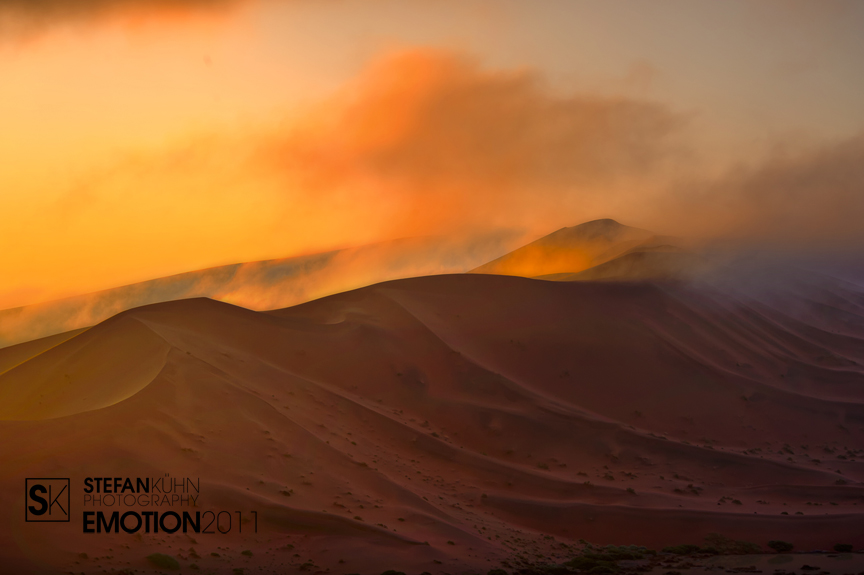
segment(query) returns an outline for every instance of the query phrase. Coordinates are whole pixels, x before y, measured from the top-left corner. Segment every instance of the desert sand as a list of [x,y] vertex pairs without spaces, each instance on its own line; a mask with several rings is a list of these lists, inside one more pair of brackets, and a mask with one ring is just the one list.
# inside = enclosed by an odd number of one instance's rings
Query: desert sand
[[[466,573],[565,561],[584,548],[583,543],[661,547],[687,543],[702,545],[711,533],[754,543],[769,553],[768,540],[788,540],[800,551],[864,544],[864,289],[826,277],[784,281],[778,289],[756,291],[670,281],[570,282],[467,273],[386,282],[273,312],[257,312],[204,298],[133,308],[86,330],[0,350],[0,548],[6,572],[162,572],[145,559],[151,552],[171,555],[187,573],[193,564],[208,573],[298,572],[377,573],[391,568],[410,573]],[[257,512],[257,534],[245,514],[242,534],[83,534],[83,483],[86,477],[161,477],[200,478],[199,510]],[[23,523],[25,477],[71,477],[71,523]]]

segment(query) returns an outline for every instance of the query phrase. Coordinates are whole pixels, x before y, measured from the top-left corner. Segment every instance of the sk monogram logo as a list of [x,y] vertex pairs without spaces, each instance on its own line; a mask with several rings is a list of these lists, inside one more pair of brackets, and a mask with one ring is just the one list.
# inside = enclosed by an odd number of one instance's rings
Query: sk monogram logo
[[25,522],[69,522],[71,514],[70,505],[70,478],[26,478],[25,483]]

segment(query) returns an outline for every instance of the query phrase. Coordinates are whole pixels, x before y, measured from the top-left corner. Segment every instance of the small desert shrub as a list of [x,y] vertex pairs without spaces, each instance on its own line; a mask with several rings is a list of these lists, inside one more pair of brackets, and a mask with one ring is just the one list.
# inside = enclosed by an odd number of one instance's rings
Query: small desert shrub
[[245,550],[241,552],[241,555],[248,556],[250,557],[253,556],[253,552],[250,550]]
[[384,571],[381,575],[407,575],[403,572],[394,570],[386,570],[388,571]]
[[696,554],[700,552],[700,548],[698,545],[686,544],[680,544],[682,545],[670,546],[665,547],[661,550],[666,553],[670,553],[678,555],[687,555]]
[[147,560],[156,567],[164,569],[176,570],[180,569],[180,564],[174,557],[159,553],[154,553],[148,556],[147,555]]
[[508,574],[505,570],[501,569],[493,569],[489,571],[488,570],[487,575],[508,575]]
[[790,552],[794,548],[793,544],[785,541],[777,540],[772,540],[767,543],[768,547],[774,550],[779,553],[786,553]]
[[835,544],[833,550],[840,553],[845,553],[852,552],[853,550],[853,545],[849,544]]
[[730,538],[716,533],[712,533],[705,537],[705,540],[710,546],[715,548],[720,554],[729,555],[759,554],[763,551],[760,545],[748,541],[736,540]]

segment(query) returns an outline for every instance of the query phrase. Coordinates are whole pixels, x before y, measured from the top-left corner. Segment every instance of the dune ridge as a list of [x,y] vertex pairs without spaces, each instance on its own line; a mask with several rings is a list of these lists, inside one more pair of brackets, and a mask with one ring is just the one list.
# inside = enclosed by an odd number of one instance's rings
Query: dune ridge
[[94,325],[122,311],[154,303],[198,297],[207,297],[253,309],[262,310],[284,307],[386,280],[434,274],[463,272],[508,250],[519,236],[511,232],[500,232],[467,238],[423,237],[403,239],[288,258],[233,264],[188,272],[86,294],[4,310],[0,310],[0,348]]

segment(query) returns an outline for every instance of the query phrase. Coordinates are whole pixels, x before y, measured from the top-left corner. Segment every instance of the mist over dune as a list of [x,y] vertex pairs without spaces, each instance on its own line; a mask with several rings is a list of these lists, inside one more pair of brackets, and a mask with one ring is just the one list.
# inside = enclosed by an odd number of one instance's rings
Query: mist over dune
[[0,311],[0,347],[93,325],[127,309],[154,303],[194,297],[207,297],[257,310],[284,307],[386,280],[415,276],[465,271],[512,248],[521,234],[507,230],[468,238],[452,237],[411,238],[290,258],[235,264],[185,273],[78,296]]
[[[81,475],[136,476],[163,472],[200,477],[206,506],[259,510],[259,534],[190,541],[185,534],[145,539],[126,551],[127,534],[104,534],[97,540],[73,530],[61,540],[36,526],[20,534],[27,543],[1,550],[9,565],[67,567],[81,547],[103,555],[100,566],[143,565],[144,554],[174,548],[187,565],[190,545],[201,567],[219,569],[235,565],[241,549],[253,549],[244,564],[268,570],[294,568],[310,560],[315,568],[373,572],[385,570],[486,569],[504,562],[516,567],[530,562],[523,552],[561,562],[580,548],[577,541],[655,546],[700,542],[712,532],[764,546],[769,539],[791,540],[799,549],[826,548],[841,540],[861,547],[864,438],[864,289],[817,275],[780,283],[770,297],[683,283],[645,282],[556,282],[478,274],[401,279],[262,314],[205,298],[170,302],[129,310],[69,339],[0,349],[0,364],[15,353],[19,364],[0,375],[0,501],[0,529],[10,530],[9,514],[17,514],[20,476]],[[50,402],[58,392],[77,396],[74,401]],[[10,438],[29,436],[26,446]]]
[[563,228],[519,247],[524,234],[510,229],[469,237],[432,237],[410,238],[290,258],[234,264],[175,275],[83,295],[0,311],[0,347],[43,338],[94,325],[122,311],[154,303],[204,296],[259,311],[280,308],[391,279],[452,273],[510,275],[556,281],[629,281],[666,280],[722,282],[725,276],[761,277],[766,266],[779,265],[783,273],[801,266],[862,284],[860,256],[821,252],[762,252],[753,244],[738,244],[709,248],[690,240],[629,226],[608,218]]

